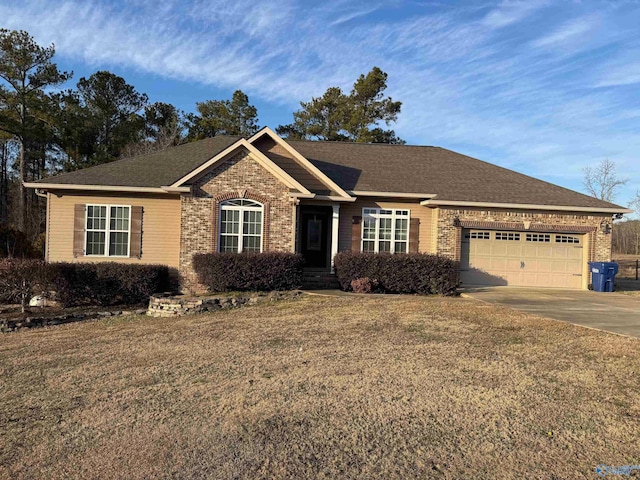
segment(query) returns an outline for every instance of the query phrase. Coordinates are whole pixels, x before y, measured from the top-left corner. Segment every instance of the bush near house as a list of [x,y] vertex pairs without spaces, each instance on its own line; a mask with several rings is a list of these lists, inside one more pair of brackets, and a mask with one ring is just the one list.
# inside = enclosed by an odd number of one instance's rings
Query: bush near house
[[457,262],[441,256],[425,254],[400,254],[341,252],[335,256],[334,260],[337,277],[343,290],[347,291],[353,289],[354,285],[360,287],[365,278],[370,282],[377,282],[377,289],[387,293],[454,295],[459,282],[458,277],[459,266]]
[[171,275],[169,267],[161,265],[134,265],[111,262],[97,263],[47,263],[41,260],[25,259],[5,259],[0,262],[0,302],[21,302],[25,307],[32,295],[45,294],[53,290],[53,299],[61,303],[63,307],[87,305],[135,304],[145,302],[152,293],[170,291],[177,289],[175,282],[176,275]]
[[174,278],[171,274],[169,267],[161,265],[150,265],[124,264],[113,262],[89,263],[61,263],[50,263],[52,271],[52,288],[55,292],[55,299],[65,306],[72,306],[94,304],[102,305],[125,304],[135,304],[147,301],[150,295],[159,292],[172,291],[177,288]]
[[237,291],[264,291],[289,290],[300,288],[302,281],[302,274],[303,258],[299,254],[279,252],[251,253],[213,253],[195,254],[193,258],[193,266],[199,282],[212,292]]

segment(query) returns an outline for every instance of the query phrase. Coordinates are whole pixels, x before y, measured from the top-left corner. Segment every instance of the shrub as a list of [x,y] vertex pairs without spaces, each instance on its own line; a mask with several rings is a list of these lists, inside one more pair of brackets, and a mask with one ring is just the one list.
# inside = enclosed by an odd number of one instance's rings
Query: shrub
[[262,291],[289,290],[300,288],[302,280],[302,271],[303,259],[299,254],[276,252],[266,252],[264,253],[214,253],[196,254],[193,258],[193,267],[197,275],[199,282],[213,292],[236,291]]
[[51,263],[53,282],[52,288],[56,291],[55,298],[64,306],[71,306],[91,304],[106,305],[143,303],[153,293],[176,290],[175,280],[176,276],[171,274],[170,270],[167,266],[156,265],[125,264],[113,262],[103,262],[101,263]]
[[459,266],[457,262],[441,256],[425,254],[384,254],[349,252],[339,252],[334,259],[337,277],[343,290],[352,289],[352,281],[365,278],[376,279],[381,290],[387,293],[409,293],[451,295],[455,294],[458,283]]
[[377,280],[373,280],[367,277],[359,278],[351,281],[350,284],[351,290],[356,293],[372,293],[376,291],[379,287],[379,283]]
[[0,261],[0,300],[4,303],[17,302],[21,304],[22,313],[26,310],[30,300],[36,293],[46,293],[51,283],[51,270],[50,265],[40,260],[16,259],[4,259]]

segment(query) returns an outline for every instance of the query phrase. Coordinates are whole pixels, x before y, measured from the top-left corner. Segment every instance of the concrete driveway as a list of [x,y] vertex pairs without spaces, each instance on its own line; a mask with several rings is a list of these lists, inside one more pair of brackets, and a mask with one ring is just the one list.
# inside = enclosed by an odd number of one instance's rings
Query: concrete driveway
[[470,288],[463,291],[462,295],[476,300],[503,305],[517,310],[582,326],[594,328],[616,333],[640,338],[640,298],[632,297],[618,293],[605,293],[581,290],[538,289],[532,288],[498,287],[486,287],[484,288]]

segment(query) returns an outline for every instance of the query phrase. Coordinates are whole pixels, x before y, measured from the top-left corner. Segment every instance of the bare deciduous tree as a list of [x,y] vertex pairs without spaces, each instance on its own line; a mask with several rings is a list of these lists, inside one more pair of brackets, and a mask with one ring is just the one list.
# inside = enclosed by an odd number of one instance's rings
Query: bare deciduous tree
[[583,169],[584,176],[583,183],[585,188],[590,195],[597,198],[611,203],[615,198],[617,188],[626,184],[629,179],[616,177],[616,166],[614,162],[609,159],[604,159],[600,164],[595,167],[588,166]]
[[20,302],[22,312],[25,312],[33,295],[37,293],[45,293],[48,288],[51,274],[51,270],[49,266],[46,262],[37,260],[15,259],[3,259],[0,263],[0,298],[4,301],[9,301],[16,300]]

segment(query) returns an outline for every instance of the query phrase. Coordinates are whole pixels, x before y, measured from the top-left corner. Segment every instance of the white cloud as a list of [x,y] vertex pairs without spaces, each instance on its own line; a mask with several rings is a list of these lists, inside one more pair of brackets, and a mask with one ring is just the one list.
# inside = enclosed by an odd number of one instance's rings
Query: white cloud
[[[170,78],[230,89],[240,88],[263,102],[295,108],[298,101],[319,95],[334,84],[348,89],[358,75],[376,65],[389,73],[389,94],[405,103],[395,132],[414,143],[441,145],[580,189],[581,167],[608,157],[619,163],[629,177],[640,178],[639,93],[619,92],[626,89],[592,89],[593,85],[604,86],[628,85],[640,82],[636,25],[640,22],[640,8],[618,11],[614,6],[602,9],[592,4],[574,4],[565,8],[556,3],[528,2],[502,2],[491,7],[438,5],[410,10],[412,4],[394,5],[390,16],[388,3],[328,2],[312,6],[294,1],[170,0],[159,5],[153,0],[135,0],[124,5],[76,0],[28,0],[20,5],[11,0],[0,0],[0,15],[6,28],[22,28],[31,32],[41,44],[55,41],[59,55],[100,69],[118,65]],[[542,10],[549,33],[540,37]],[[571,56],[554,54],[566,46],[570,47]],[[620,55],[609,65],[612,47]]]
[[502,28],[521,21],[540,8],[546,5],[547,2],[535,1],[504,1],[494,8],[482,19],[482,23],[489,28]]
[[550,48],[564,45],[568,42],[578,41],[583,38],[588,34],[593,34],[598,22],[597,17],[590,17],[588,18],[581,18],[567,22],[554,31],[549,34],[537,39],[532,42],[532,46],[539,48],[541,47]]
[[631,85],[640,83],[640,62],[632,62],[620,65],[605,65],[603,68],[604,72],[600,80],[596,83],[595,87],[607,87]]

